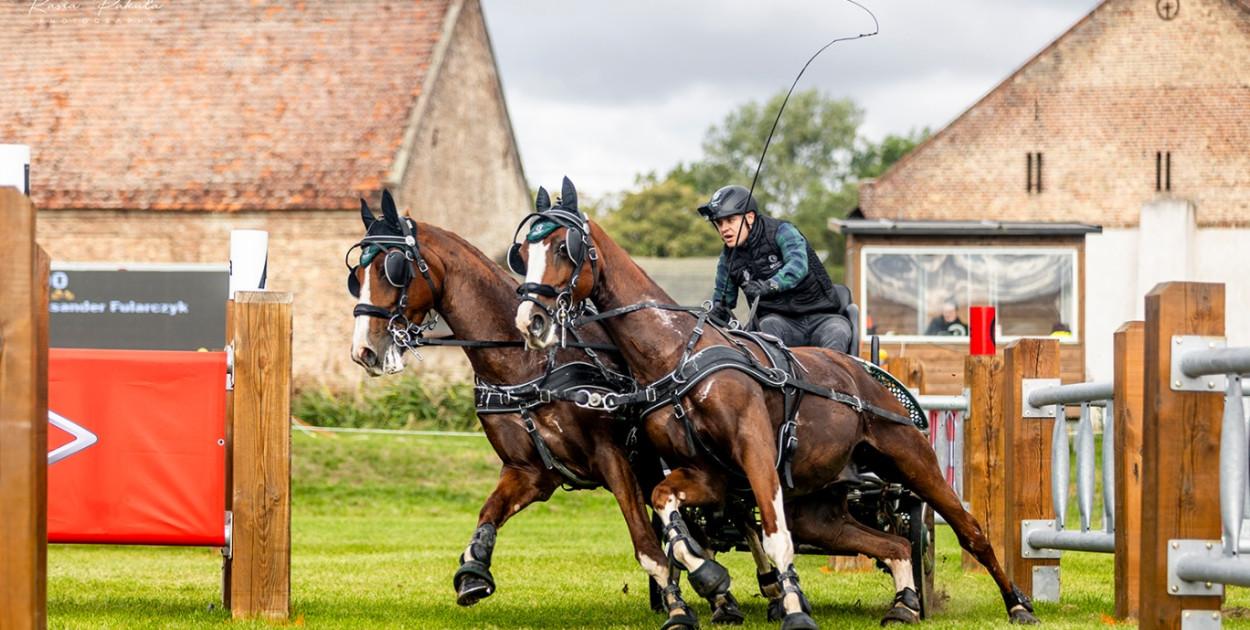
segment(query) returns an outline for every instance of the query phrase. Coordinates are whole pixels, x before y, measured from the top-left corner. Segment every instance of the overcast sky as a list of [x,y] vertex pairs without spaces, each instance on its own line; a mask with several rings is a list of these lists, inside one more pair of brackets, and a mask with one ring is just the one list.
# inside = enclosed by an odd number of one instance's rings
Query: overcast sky
[[[866,11],[844,0],[481,0],[529,185],[557,189],[566,174],[584,195],[596,197],[632,187],[637,173],[652,171],[662,174],[680,162],[693,162],[702,158],[701,143],[710,127],[721,124],[729,112],[750,101],[762,102],[790,85],[808,59],[830,40],[874,31],[873,19]],[[880,23],[877,36],[833,44],[812,62],[795,89],[817,88],[835,98],[849,97],[866,111],[860,134],[872,141],[928,126],[936,132],[1096,7],[1102,0],[861,0]]]

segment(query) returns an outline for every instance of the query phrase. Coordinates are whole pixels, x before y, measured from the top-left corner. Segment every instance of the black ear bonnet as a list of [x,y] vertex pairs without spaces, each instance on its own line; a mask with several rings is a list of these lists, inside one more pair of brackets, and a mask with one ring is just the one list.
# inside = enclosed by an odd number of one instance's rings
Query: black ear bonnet
[[523,230],[529,225],[524,241],[533,242],[540,240],[559,227],[567,228],[566,239],[564,245],[570,259],[579,270],[586,261],[588,250],[592,259],[597,257],[590,245],[589,236],[589,220],[578,208],[576,190],[566,176],[563,181],[561,197],[557,205],[552,206],[549,195],[545,188],[539,187],[535,204],[535,211],[523,219],[514,235],[514,241],[508,251],[507,262],[509,269],[519,275],[526,276],[527,266],[521,252],[524,242],[517,240]]
[[[361,199],[361,215],[366,231],[366,238],[348,250],[346,263],[349,270],[347,281],[349,293],[355,297],[360,298],[361,284],[356,271],[361,267],[368,267],[377,256],[383,256],[383,275],[388,282],[405,294],[408,286],[414,279],[414,266],[420,269],[434,291],[434,286],[428,275],[428,268],[420,252],[417,240],[417,224],[408,217],[399,217],[392,196],[384,189],[382,200],[383,217],[379,219],[374,217],[365,200]],[[359,265],[352,265],[350,261],[351,252],[358,247],[360,251]],[[406,303],[406,294],[400,300]]]

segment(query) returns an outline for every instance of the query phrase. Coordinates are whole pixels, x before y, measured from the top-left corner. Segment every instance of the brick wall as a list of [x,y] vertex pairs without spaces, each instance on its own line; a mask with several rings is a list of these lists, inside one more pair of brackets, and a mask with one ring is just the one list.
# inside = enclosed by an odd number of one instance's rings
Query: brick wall
[[[1199,227],[1250,227],[1250,27],[1250,9],[1229,0],[1186,0],[1173,20],[1160,19],[1154,0],[1108,0],[881,178],[861,185],[861,206],[866,217],[923,220],[1079,221],[1113,227],[1135,226],[1142,202],[1158,198],[1182,198],[1194,204]],[[1041,192],[1026,191],[1028,154],[1042,154]],[[1157,154],[1171,155],[1170,190],[1156,191]]]

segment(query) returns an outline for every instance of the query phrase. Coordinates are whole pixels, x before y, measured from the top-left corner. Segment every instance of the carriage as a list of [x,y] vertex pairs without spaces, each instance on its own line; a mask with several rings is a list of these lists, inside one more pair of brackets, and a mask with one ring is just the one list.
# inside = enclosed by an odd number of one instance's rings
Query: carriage
[[[921,428],[925,420],[910,393],[879,367],[848,355],[812,348],[784,350],[706,323],[707,309],[673,305],[612,241],[576,209],[576,193],[566,178],[562,206],[553,207],[541,188],[536,212],[547,224],[529,242],[528,256],[547,256],[520,286],[459,237],[426,225],[419,239],[416,221],[398,217],[388,194],[384,194],[384,220],[376,220],[362,201],[362,216],[368,232],[360,265],[350,264],[349,287],[358,298],[352,357],[372,374],[395,368],[395,354],[424,345],[422,318],[437,308],[462,340],[479,381],[511,397],[512,408],[478,411],[489,439],[504,462],[499,484],[486,503],[454,579],[459,604],[470,605],[495,591],[489,566],[498,528],[512,515],[563,485],[602,485],[613,493],[628,524],[638,560],[656,584],[656,604],[670,614],[662,628],[697,628],[693,610],[683,601],[673,568],[686,571],[689,584],[727,621],[740,618],[725,569],[706,551],[750,550],[759,568],[761,587],[784,630],[816,628],[793,566],[794,551],[826,555],[862,553],[875,558],[895,579],[895,600],[883,622],[914,623],[927,613],[932,581],[932,507],[952,526],[962,545],[990,570],[1013,622],[1036,623],[1029,601],[1007,579],[985,537],[944,480]],[[608,378],[588,386],[574,378],[555,388],[550,377],[578,346],[604,376],[606,363],[625,367],[629,382]],[[631,445],[623,443],[613,420],[623,415],[639,419],[628,439],[654,450],[670,468],[658,475],[652,466],[630,467]],[[516,245],[508,256],[516,273],[527,263]],[[501,302],[516,310],[514,323],[499,315]],[[601,270],[610,263],[617,286],[607,286]],[[584,308],[592,289],[603,312]],[[723,430],[738,431],[739,441],[728,446]],[[644,507],[643,489],[650,490],[651,524]],[[617,352],[595,354],[607,338]],[[808,429],[796,434],[801,406]],[[584,344],[581,334],[598,337]]]

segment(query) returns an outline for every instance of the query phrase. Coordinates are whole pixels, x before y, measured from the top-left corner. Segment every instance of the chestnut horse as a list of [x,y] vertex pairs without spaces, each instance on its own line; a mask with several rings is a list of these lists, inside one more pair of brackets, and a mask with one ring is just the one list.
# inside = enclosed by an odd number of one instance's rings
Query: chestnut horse
[[[1012,622],[1036,623],[1029,600],[1009,581],[981,528],[945,482],[934,452],[922,432],[906,419],[908,409],[851,356],[823,348],[791,349],[795,369],[788,374],[774,367],[761,345],[745,342],[706,322],[706,310],[678,306],[605,232],[576,208],[576,190],[566,177],[559,205],[540,207],[521,224],[532,221],[524,243],[515,243],[509,254],[510,265],[527,270],[515,324],[532,349],[549,349],[566,329],[586,321],[601,321],[643,390],[620,401],[657,401],[645,408],[644,431],[672,471],[652,492],[652,503],[665,525],[670,553],[696,575],[705,563],[685,535],[680,506],[723,506],[729,496],[731,477],[745,477],[758,512],[765,553],[781,572],[785,613],[782,630],[814,627],[793,569],[794,539],[823,548],[853,550],[880,559],[895,579],[896,602],[882,623],[919,621],[919,607],[911,570],[910,549],[904,539],[859,525],[848,515],[834,483],[853,455],[885,480],[903,484],[932,506],[952,526],[962,546],[978,558],[996,582]],[[579,318],[580,307],[588,299],[600,313]],[[783,494],[778,468],[788,463],[788,490]],[[778,446],[780,434],[791,456],[787,458]]]
[[[398,215],[389,192],[383,192],[383,219],[376,219],[362,199],[362,217],[367,234],[361,244],[362,264],[350,267],[349,290],[359,298],[351,357],[371,375],[402,370],[402,350],[439,341],[422,339],[423,328],[410,322],[421,322],[432,309],[443,316],[457,339],[444,345],[462,345],[476,376],[479,417],[484,431],[503,464],[498,483],[481,509],[477,529],[463,556],[454,580],[459,605],[471,605],[495,592],[495,583],[489,569],[497,531],[507,520],[533,502],[547,500],[561,484],[576,488],[605,487],[614,495],[625,519],[639,563],[663,590],[669,616],[662,628],[696,628],[697,617],[684,601],[646,514],[644,493],[629,460],[632,454],[640,461],[649,455],[654,466],[638,465],[639,470],[655,472],[647,488],[659,480],[659,466],[643,441],[634,452],[620,434],[632,428],[598,401],[624,378],[614,359],[586,350],[560,350],[546,358],[525,349],[508,316],[517,294],[517,282],[479,250],[454,233]],[[714,622],[739,623],[743,620],[732,595],[726,593],[711,600]],[[599,326],[580,331],[588,343],[610,343]]]

